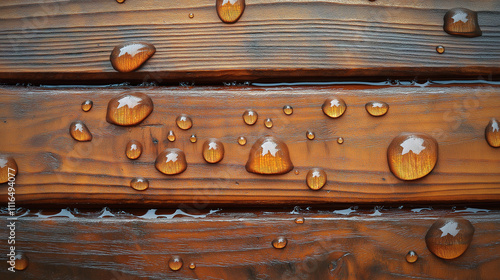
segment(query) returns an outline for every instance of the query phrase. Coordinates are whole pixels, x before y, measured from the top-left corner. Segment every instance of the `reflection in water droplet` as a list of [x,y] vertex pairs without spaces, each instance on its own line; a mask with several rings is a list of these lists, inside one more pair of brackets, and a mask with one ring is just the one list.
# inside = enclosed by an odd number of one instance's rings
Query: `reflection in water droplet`
[[403,133],[393,139],[387,150],[387,156],[390,169],[393,174],[398,178],[402,180],[413,180],[421,178],[430,173],[436,165],[438,153],[438,144],[435,139],[425,134],[417,133]]
[[92,106],[93,106],[93,102],[91,100],[88,100],[84,101],[81,105],[81,107],[84,112],[89,112],[87,111],[91,110]]
[[440,45],[436,47],[436,49],[437,53],[442,54],[445,52],[445,48],[442,46]]
[[406,256],[406,261],[409,263],[413,263],[417,261],[418,260],[418,256],[415,251],[409,251]]
[[299,217],[295,219],[295,223],[298,224],[303,224],[304,222],[304,218],[303,217]]
[[289,172],[293,169],[293,165],[290,159],[288,148],[284,142],[272,136],[267,136],[259,139],[251,148],[249,158],[246,164],[246,171],[259,174],[284,174]]
[[189,268],[193,270],[193,269],[197,268],[196,267],[195,263],[190,263],[189,266]]
[[126,153],[127,158],[134,160],[140,157],[142,153],[142,145],[139,141],[133,140],[132,140],[127,143],[125,154]]
[[15,264],[14,268],[19,271],[24,270],[26,269],[29,263],[29,260],[26,254],[18,252],[15,256]]
[[173,142],[176,140],[176,137],[173,131],[171,130],[170,130],[167,137],[168,141]]
[[338,137],[337,139],[337,143],[339,144],[343,144],[344,143],[344,139],[342,137]]
[[193,124],[192,120],[189,116],[182,114],[176,118],[176,123],[178,127],[184,130],[187,130],[191,128]]
[[266,118],[268,119],[265,119],[264,124],[266,128],[272,128],[273,124],[272,120],[270,118]]
[[14,178],[10,180],[15,180],[15,176],[18,172],[18,167],[16,162],[13,157],[8,156],[0,155],[0,185],[9,181],[9,178]]
[[133,178],[135,179],[131,180],[130,185],[133,189],[140,191],[146,190],[149,186],[149,182],[147,179],[138,177],[140,178]]
[[184,152],[182,150],[175,148],[168,148],[158,155],[155,162],[155,166],[157,170],[165,174],[169,175],[173,175],[181,173],[186,170],[187,166],[187,162],[186,161]]
[[178,256],[172,256],[169,261],[168,264],[169,268],[173,271],[177,271],[181,269],[183,265],[183,263],[182,259]]
[[86,125],[81,121],[76,121],[72,123],[71,124],[69,130],[70,134],[75,140],[83,142],[92,140],[92,135]]
[[367,112],[371,115],[376,117],[385,115],[388,112],[389,106],[387,103],[383,102],[369,102],[365,104],[365,108]]
[[287,105],[286,104],[283,108],[283,112],[287,115],[291,115],[293,112],[293,108],[291,106]]
[[110,58],[111,63],[114,69],[120,72],[129,72],[133,71],[137,69],[151,57],[155,53],[156,49],[152,44],[141,42],[133,42],[124,44],[115,47],[112,52]]
[[197,142],[197,138],[195,134],[194,134],[190,136],[190,142],[192,143],[196,143]]
[[310,131],[307,131],[306,134],[307,139],[311,140],[315,139],[315,135],[314,132]]
[[217,13],[222,22],[229,23],[233,23],[237,21],[241,16],[242,15],[245,8],[245,0],[216,0],[216,7]]
[[202,153],[205,160],[209,163],[216,163],[222,160],[224,156],[224,148],[223,144],[219,140],[212,138],[206,141],[203,145],[203,151]]
[[485,130],[485,136],[486,140],[490,146],[497,148],[500,147],[500,131],[499,122],[494,118],[492,118],[488,124]]
[[287,243],[287,239],[284,237],[280,236],[272,241],[272,246],[277,249],[282,249],[286,247]]
[[189,16],[189,18],[194,18],[194,13],[190,13]]
[[242,146],[246,145],[247,141],[245,137],[242,136],[238,138],[238,144]]
[[343,99],[339,98],[329,98],[327,99],[326,99],[322,106],[322,109],[325,115],[329,116],[331,118],[337,118],[343,115],[347,108],[346,104]]
[[468,9],[462,8],[455,8],[450,10],[445,14],[444,19],[444,24],[443,28],[446,33],[453,35],[468,37],[475,37],[483,35],[478,22],[478,17],[476,12]]
[[124,126],[130,126],[138,124],[148,117],[153,110],[153,102],[150,97],[145,94],[141,93],[131,93],[129,94],[123,94],[115,97],[110,100],[108,104],[106,118],[107,122],[117,125]]
[[243,114],[242,116],[244,121],[247,125],[254,125],[256,122],[258,118],[258,115],[256,111],[250,110],[246,110]]
[[326,184],[327,178],[325,171],[319,168],[314,168],[310,170],[309,171],[306,176],[306,182],[309,188],[313,190],[318,190],[320,189]]
[[453,259],[458,257],[464,253],[470,244],[472,240],[475,231],[473,225],[468,220],[461,218],[441,218],[436,221],[429,229],[426,235],[425,239],[427,247],[434,255],[443,259]]

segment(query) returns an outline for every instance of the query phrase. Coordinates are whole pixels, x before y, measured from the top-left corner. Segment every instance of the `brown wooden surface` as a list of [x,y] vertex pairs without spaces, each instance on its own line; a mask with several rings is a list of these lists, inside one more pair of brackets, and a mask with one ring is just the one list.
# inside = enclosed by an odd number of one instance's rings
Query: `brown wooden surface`
[[[259,88],[255,87],[198,87],[55,89],[12,87],[0,87],[0,153],[13,156],[19,167],[16,183],[16,202],[20,205],[108,205],[147,207],[151,205],[176,205],[184,203],[238,205],[269,205],[353,203],[428,203],[498,202],[500,198],[500,149],[491,148],[485,140],[484,129],[492,117],[499,117],[500,87],[470,85],[466,86],[436,87],[372,86]],[[394,177],[388,167],[386,152],[391,140],[402,132],[417,132],[429,134],[439,142],[438,162],[431,174],[420,180],[405,182]],[[275,135],[287,144],[293,164],[300,173],[296,175],[294,171],[284,175],[260,175],[248,173],[244,168],[251,146],[259,138],[266,135]],[[133,91],[146,92],[153,100],[156,109],[143,123],[135,127],[119,127],[105,121],[107,102],[117,94]],[[180,148],[185,152],[188,165],[187,170],[180,175],[166,176],[154,168],[155,157],[166,148]],[[202,158],[202,146],[207,138],[218,138],[225,146],[225,158],[217,164],[209,164]],[[324,100],[334,94],[347,102],[347,111],[339,119],[330,119],[320,110]],[[314,167],[324,168],[328,177],[327,185],[319,191],[311,191],[304,180],[308,170]],[[77,142],[68,134],[68,126],[75,120],[84,121],[93,135],[92,142]],[[389,113],[381,117],[371,117],[363,106],[370,101],[384,101],[390,105]],[[143,145],[143,153],[137,161],[126,159],[125,148],[129,140],[139,140]],[[150,188],[142,192],[133,190],[128,184],[134,177],[144,177],[150,180]],[[185,132],[176,127],[175,120],[179,114],[188,114],[193,120],[193,127]],[[254,126],[245,125],[242,118],[243,111],[252,108],[258,112],[260,118]],[[83,113],[79,104],[90,98],[95,103],[91,111]],[[290,117],[282,112],[283,105],[291,105],[295,110]],[[7,200],[7,184],[0,185],[2,202]],[[274,125],[270,130],[262,124],[265,118],[272,118]],[[177,140],[169,143],[167,136],[170,129],[175,132]],[[249,141],[245,146],[238,145],[237,140],[242,135]],[[316,134],[315,140],[307,140],[306,133],[309,129]],[[194,144],[188,140],[192,134],[197,134],[198,142]],[[336,137],[344,137],[344,143],[338,145]]]
[[[122,280],[145,279],[369,279],[497,279],[500,272],[500,245],[497,240],[500,229],[500,213],[497,209],[488,213],[453,213],[449,210],[434,210],[415,213],[406,208],[402,210],[381,210],[382,216],[370,216],[374,211],[357,211],[346,216],[330,212],[307,212],[299,215],[271,212],[232,213],[222,211],[203,218],[190,218],[182,215],[169,219],[144,219],[114,212],[115,217],[97,218],[99,214],[75,213],[76,218],[45,218],[33,217],[34,212],[17,220],[16,249],[25,253],[30,261],[26,270],[12,273],[4,269],[0,270],[0,278],[5,279],[111,279]],[[463,255],[453,260],[439,259],[428,250],[424,238],[429,227],[440,217],[449,215],[467,218],[476,229],[471,244]],[[173,272],[167,266],[168,261],[172,255],[179,255],[185,264],[179,271]],[[272,248],[271,241],[279,236],[283,236],[289,240],[287,246],[280,250]],[[410,249],[416,251],[420,258],[414,264],[406,263],[405,256]],[[299,225],[293,221],[298,217],[305,217],[305,222]],[[7,236],[7,227],[1,226],[0,231],[1,236]],[[0,251],[7,252],[6,242],[0,242]],[[156,213],[173,214],[174,210],[163,210]],[[194,270],[187,268],[191,261],[197,265]],[[2,252],[1,260],[6,259]]]
[[[73,83],[80,81],[105,83],[124,81],[132,82],[155,81],[160,83],[185,81],[210,82],[234,80],[252,80],[275,79],[299,80],[372,77],[385,79],[389,77],[469,77],[498,78],[500,57],[500,6],[497,1],[394,1],[340,0],[315,1],[295,0],[291,1],[269,0],[248,1],[244,14],[235,25],[222,23],[215,10],[215,0],[155,1],[128,0],[122,5],[115,1],[87,0],[71,1],[55,0],[45,1],[15,0],[0,3],[0,76],[0,82]],[[156,46],[157,52],[137,73],[117,73],[112,67],[108,57],[115,46],[132,40],[150,42]],[[483,35],[475,38],[451,36],[443,31],[443,16],[450,8],[462,7],[477,11]],[[438,54],[435,49],[439,44],[446,48],[445,54]]]

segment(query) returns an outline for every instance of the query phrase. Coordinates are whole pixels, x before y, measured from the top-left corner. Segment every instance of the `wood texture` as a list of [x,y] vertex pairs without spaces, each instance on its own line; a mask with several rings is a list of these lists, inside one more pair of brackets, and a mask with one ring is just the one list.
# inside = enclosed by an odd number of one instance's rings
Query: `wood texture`
[[[498,202],[500,198],[500,150],[489,146],[485,139],[484,130],[490,119],[498,116],[500,105],[500,87],[469,85],[457,87],[364,86],[259,88],[255,87],[180,87],[64,89],[9,87],[0,87],[0,153],[15,157],[20,170],[16,178],[16,202],[23,205],[114,205],[142,207],[185,204],[250,205],[281,205],[349,203],[425,203]],[[386,154],[392,139],[403,132],[425,133],[435,138],[439,145],[438,163],[430,175],[412,182],[400,181],[390,172]],[[245,169],[251,147],[258,139],[267,135],[276,136],[287,144],[295,170],[285,175],[260,175],[248,173]],[[119,127],[105,121],[107,103],[111,98],[124,92],[143,92],[153,99],[155,110],[145,121],[136,127]],[[156,171],[154,164],[156,156],[166,148],[179,148],[186,153],[187,171],[175,176],[168,176]],[[216,138],[224,144],[225,154],[221,162],[211,165],[202,158],[202,146],[207,138]],[[347,102],[347,109],[342,117],[333,120],[322,113],[323,100],[333,95],[341,97]],[[319,191],[311,191],[306,184],[306,173],[313,167],[324,168],[328,177],[327,185]],[[75,119],[85,122],[94,137],[91,142],[77,142],[69,136],[68,127]],[[391,107],[384,117],[372,117],[365,111],[365,104],[370,101],[384,101]],[[129,140],[139,140],[143,145],[143,153],[138,160],[128,160],[125,155],[125,147]],[[144,177],[151,183],[148,190],[139,193],[128,186],[134,177]],[[250,126],[245,124],[241,115],[248,109],[254,109],[260,115],[257,124]],[[194,121],[190,130],[180,130],[174,121],[181,114],[187,114]],[[89,98],[95,103],[91,111],[83,112],[79,105]],[[284,115],[282,107],[290,104],[294,110],[291,116]],[[275,125],[270,129],[264,127],[263,120],[270,117]],[[172,130],[176,135],[175,142],[167,141],[167,134]],[[249,142],[243,147],[236,142],[241,135]],[[306,138],[306,131],[313,131],[316,137],[313,141]],[[194,133],[199,141],[193,144],[189,138]],[[0,199],[6,201],[6,192],[1,191]],[[337,137],[343,137],[345,143],[337,144]]]
[[[299,215],[284,213],[263,212],[241,213],[219,212],[203,218],[176,217],[172,219],[144,219],[122,214],[115,217],[100,218],[86,213],[75,214],[76,218],[42,218],[26,216],[17,220],[16,249],[25,253],[30,261],[26,270],[12,273],[4,269],[0,270],[0,278],[5,279],[112,279],[117,280],[150,279],[355,279],[497,279],[500,272],[500,245],[497,240],[500,229],[500,214],[498,210],[487,213],[452,213],[448,210],[436,210],[414,213],[407,210],[382,210],[382,216],[371,216],[374,211],[358,211],[346,216],[328,212],[310,212]],[[472,243],[463,255],[453,260],[438,259],[427,249],[424,238],[429,227],[441,216],[460,216],[470,221],[475,229]],[[178,272],[171,271],[166,263],[174,254],[182,258],[184,265]],[[270,243],[279,236],[284,236],[289,241],[284,249],[274,249]],[[406,263],[405,256],[409,250],[415,250],[419,257],[415,264]],[[6,242],[0,242],[0,252],[7,252]],[[305,222],[299,225],[293,221],[298,217],[304,217]],[[7,227],[1,226],[0,231],[1,236],[7,236]],[[187,267],[192,261],[197,266],[193,271]],[[174,210],[161,212],[165,214],[173,214]]]
[[[70,1],[58,0],[42,1],[17,0],[0,2],[0,37],[0,82],[64,83],[74,83],[78,81],[104,83],[125,81],[134,82],[154,81],[160,83],[185,81],[208,82],[239,80],[284,80],[339,79],[369,77],[385,79],[389,77],[434,78],[443,76],[457,78],[462,77],[492,79],[498,79],[500,55],[500,6],[497,1],[400,1],[396,2],[358,0],[354,1],[336,0],[317,1],[295,0],[291,1],[271,0],[257,0],[249,2],[242,17],[236,24],[224,24],[216,15],[215,0],[155,1],[127,1],[120,5],[116,1],[84,0]],[[146,41],[155,45],[157,52],[141,69],[132,73],[118,73],[112,69],[109,56],[114,47],[129,41]],[[443,30],[443,17],[448,9],[462,7],[477,11],[483,35],[476,38],[466,38],[448,35]],[[445,54],[437,54],[435,47],[442,44],[446,49]]]

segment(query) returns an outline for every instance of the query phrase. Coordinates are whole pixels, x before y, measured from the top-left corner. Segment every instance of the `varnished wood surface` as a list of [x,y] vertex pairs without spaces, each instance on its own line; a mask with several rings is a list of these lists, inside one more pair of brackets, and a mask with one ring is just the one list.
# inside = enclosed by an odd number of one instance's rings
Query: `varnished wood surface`
[[[280,205],[350,203],[423,203],[498,202],[500,198],[500,150],[489,146],[484,137],[485,128],[491,118],[499,118],[500,88],[491,86],[470,85],[439,87],[391,86],[382,87],[364,86],[293,87],[260,88],[256,87],[180,87],[57,89],[49,88],[1,87],[0,92],[0,153],[14,157],[20,169],[16,178],[16,202],[20,205],[114,205],[143,207],[185,204],[249,205]],[[429,176],[409,182],[398,180],[390,171],[387,161],[387,149],[393,138],[403,132],[425,133],[437,139],[439,150],[437,165]],[[298,175],[293,171],[284,175],[260,175],[247,172],[245,167],[252,144],[265,135],[275,136],[285,142]],[[125,92],[141,92],[151,96],[155,110],[143,123],[134,127],[119,127],[105,121],[107,103],[112,97]],[[154,165],[156,156],[166,148],[179,148],[185,152],[188,168],[181,175],[169,176],[158,172]],[[216,138],[224,144],[225,154],[221,162],[211,165],[202,158],[202,145],[209,138]],[[343,98],[348,106],[344,115],[337,119],[328,118],[321,109],[324,100],[333,95]],[[328,177],[327,185],[319,191],[311,191],[306,184],[306,173],[313,167],[324,168]],[[93,136],[92,142],[76,142],[68,133],[69,124],[77,120],[85,122]],[[384,101],[391,107],[384,117],[372,117],[366,112],[364,104],[370,101]],[[143,146],[143,153],[138,160],[128,160],[125,155],[125,146],[131,140],[139,140]],[[149,178],[150,188],[142,192],[132,189],[128,184],[136,177]],[[181,113],[192,117],[193,127],[185,132],[176,126],[175,120]],[[246,109],[254,109],[260,115],[257,123],[250,127],[243,122],[242,115]],[[88,98],[95,104],[89,112],[83,112],[79,105]],[[282,112],[283,105],[291,105],[295,111],[289,117]],[[0,185],[0,199],[7,200],[7,184]],[[263,120],[270,117],[275,125],[270,129],[264,127]],[[166,137],[171,129],[176,135],[176,142],[169,142]],[[249,142],[241,147],[236,141],[242,135]],[[316,134],[315,140],[308,140],[305,133],[309,130]],[[195,133],[199,141],[193,144],[188,139]],[[344,144],[337,144],[337,137],[344,137]]]
[[[0,278],[5,279],[112,279],[121,280],[144,279],[377,279],[497,279],[500,272],[500,245],[497,240],[500,229],[500,215],[498,210],[473,214],[438,210],[412,212],[406,209],[400,210],[380,210],[381,216],[373,216],[373,211],[356,211],[347,216],[336,214],[331,211],[318,212],[308,211],[295,215],[284,212],[260,212],[242,213],[218,212],[203,218],[192,218],[180,215],[173,218],[147,219],[114,213],[115,217],[96,218],[97,214],[73,213],[77,218],[45,218],[33,217],[35,212],[17,220],[16,250],[24,252],[30,261],[26,270],[13,273],[4,269],[0,270]],[[426,232],[437,219],[444,216],[463,217],[471,222],[475,229],[471,244],[464,254],[454,260],[443,260],[433,255],[426,247],[425,238]],[[168,260],[175,255],[180,256],[185,264],[176,273],[168,268]],[[274,249],[270,242],[279,236],[287,237],[288,243],[284,249]],[[412,249],[420,256],[415,263],[407,263],[404,256]],[[156,214],[174,214],[173,210],[158,210]],[[7,227],[1,226],[0,230],[1,236],[7,236]],[[0,251],[7,252],[6,242],[0,242]],[[298,217],[304,217],[304,224],[298,224],[293,221]],[[191,262],[197,266],[193,271],[187,267]]]
[[[44,1],[14,0],[0,3],[0,75],[0,82],[67,83],[79,81],[104,83],[126,81],[133,82],[154,81],[161,83],[185,81],[208,82],[235,80],[291,79],[296,80],[327,79],[361,77],[469,77],[498,78],[500,55],[500,7],[497,1],[400,1],[396,2],[359,0],[353,1],[336,0],[318,1],[295,0],[291,1],[269,0],[248,1],[244,14],[235,24],[225,24],[217,17],[214,0],[154,1],[127,0],[123,5],[114,1],[86,0],[70,1],[56,0]],[[118,73],[112,68],[109,57],[114,47],[129,41],[145,41],[155,45],[158,51],[141,69],[132,73]],[[464,7],[478,12],[479,22],[483,35],[475,38],[451,36],[443,31],[443,17],[448,10],[457,7]],[[446,48],[445,54],[438,54],[435,49],[439,44]]]

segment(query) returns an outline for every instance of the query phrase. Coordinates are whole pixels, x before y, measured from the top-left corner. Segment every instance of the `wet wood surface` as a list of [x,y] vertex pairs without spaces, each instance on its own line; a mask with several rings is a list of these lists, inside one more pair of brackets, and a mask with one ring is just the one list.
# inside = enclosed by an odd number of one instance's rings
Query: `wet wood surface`
[[[186,204],[205,205],[271,205],[353,203],[359,204],[436,203],[497,203],[500,199],[500,149],[489,146],[485,139],[485,128],[492,117],[499,118],[500,88],[486,85],[458,86],[329,86],[303,87],[202,87],[98,88],[76,89],[0,87],[0,153],[14,157],[19,168],[16,178],[16,204],[43,207],[57,205],[77,206],[112,205],[143,207]],[[402,181],[391,173],[387,160],[387,149],[393,138],[403,132],[425,133],[435,138],[439,146],[437,165],[429,175],[416,181]],[[252,145],[260,138],[267,135],[275,136],[287,144],[295,170],[283,175],[260,175],[247,172],[245,167]],[[106,107],[110,99],[123,92],[141,92],[150,96],[154,103],[154,111],[143,123],[132,127],[121,127],[106,122]],[[171,176],[160,173],[155,167],[155,158],[166,148],[178,148],[185,152],[188,167],[182,174]],[[224,158],[217,164],[208,164],[202,157],[203,143],[210,138],[217,138],[225,146]],[[345,115],[333,120],[322,113],[321,107],[325,99],[332,96],[342,97],[348,106]],[[328,177],[327,185],[317,192],[306,186],[306,173],[315,167],[324,169]],[[68,129],[71,123],[78,120],[83,121],[93,135],[91,142],[78,142],[71,138]],[[370,116],[364,108],[368,101],[383,101],[390,105],[388,113],[381,117]],[[129,160],[124,153],[130,139],[142,142],[143,152],[138,160]],[[193,128],[181,131],[174,121],[181,113],[192,117]],[[131,179],[142,177],[149,179],[149,189],[140,192],[130,187]],[[259,115],[256,125],[250,126],[245,124],[241,115],[247,109],[254,109]],[[95,104],[89,112],[82,111],[80,104],[89,98]],[[2,184],[0,198],[7,201],[7,184]],[[293,115],[285,115],[282,109],[286,104],[293,107]],[[266,118],[272,118],[273,126],[270,130],[262,124]],[[175,143],[167,140],[169,130],[176,134]],[[241,147],[236,140],[243,135],[248,143]],[[315,140],[307,140],[307,130],[315,132]],[[191,143],[189,139],[194,133],[199,141]],[[343,144],[336,143],[339,136],[345,140]]]
[[[270,79],[284,80],[339,79],[367,77],[387,78],[402,77],[418,78],[461,77],[491,79],[498,78],[500,55],[500,7],[497,1],[400,1],[396,2],[359,0],[353,1],[334,0],[320,1],[295,0],[291,1],[269,0],[249,1],[241,18],[235,24],[224,24],[216,14],[215,0],[155,1],[126,0],[123,5],[113,1],[88,0],[70,1],[57,0],[43,1],[16,0],[0,2],[1,13],[0,22],[0,81],[10,83],[74,83],[78,81],[105,83],[154,81],[160,83],[185,81],[208,82],[235,80],[244,81]],[[145,41],[155,45],[158,51],[140,70],[130,73],[118,73],[112,67],[109,57],[114,47],[129,41]],[[467,38],[446,34],[443,29],[443,17],[448,10],[458,7],[467,8],[477,12],[483,36]],[[435,48],[440,45],[445,47],[444,54],[438,54]]]
[[[50,211],[39,213],[43,217],[35,217],[36,210],[17,220],[16,250],[24,252],[29,259],[29,265],[24,271],[10,272],[5,269],[0,270],[0,278],[5,279],[111,279],[120,280],[145,279],[385,279],[496,279],[500,272],[500,245],[497,240],[500,229],[500,215],[498,211],[471,213],[446,210],[404,210],[391,209],[380,209],[381,216],[374,215],[373,211],[357,211],[344,216],[330,211],[302,211],[296,215],[285,212],[255,212],[239,213],[222,211],[203,217],[193,218],[180,215],[173,218],[148,219],[112,211],[116,217],[97,218],[98,213],[73,212],[74,218],[57,217],[46,218]],[[470,221],[475,229],[471,244],[464,254],[454,260],[443,260],[433,255],[426,247],[425,238],[426,232],[435,221],[442,216],[462,217]],[[173,256],[179,256],[183,261],[183,267],[177,271],[169,270],[168,261]],[[270,243],[281,235],[289,241],[284,249],[275,249]],[[416,263],[408,263],[404,257],[411,249],[419,255]],[[174,214],[173,210],[158,210],[157,214]],[[1,236],[7,236],[7,227],[1,226],[0,231]],[[300,216],[304,218],[304,224],[297,224],[293,221]],[[7,251],[6,242],[1,242],[0,249],[3,253]],[[195,269],[188,268],[191,263],[196,265]],[[16,215],[26,214],[23,210]]]

